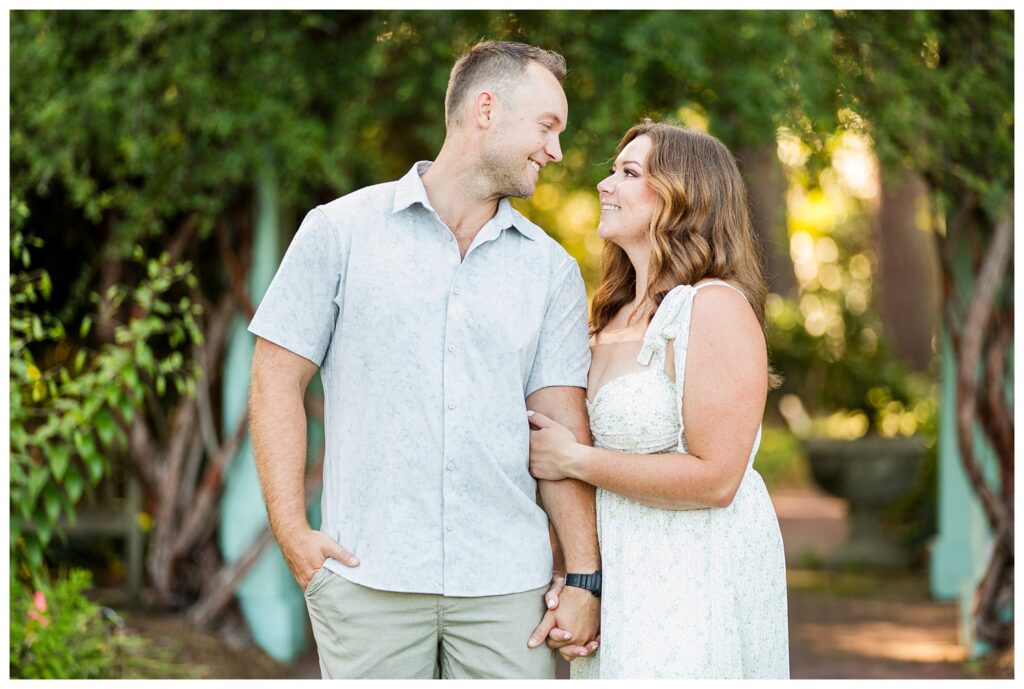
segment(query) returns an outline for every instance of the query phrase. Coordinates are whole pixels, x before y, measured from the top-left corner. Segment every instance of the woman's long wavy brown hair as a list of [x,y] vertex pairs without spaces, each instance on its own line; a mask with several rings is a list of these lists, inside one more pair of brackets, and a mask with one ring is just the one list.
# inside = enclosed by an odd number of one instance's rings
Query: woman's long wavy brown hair
[[[624,147],[639,136],[648,136],[653,144],[644,168],[647,183],[657,196],[656,208],[647,231],[651,252],[645,296],[634,312],[646,312],[649,320],[667,293],[676,285],[695,284],[704,279],[729,280],[743,291],[764,330],[767,289],[762,273],[759,254],[748,211],[746,189],[732,154],[718,139],[704,132],[661,122],[645,121],[629,129],[618,144],[616,158]],[[623,307],[633,301],[636,295],[636,273],[625,251],[612,242],[605,242],[602,279],[593,296],[591,314],[591,335],[600,332]],[[770,383],[774,388],[778,377],[770,373]]]

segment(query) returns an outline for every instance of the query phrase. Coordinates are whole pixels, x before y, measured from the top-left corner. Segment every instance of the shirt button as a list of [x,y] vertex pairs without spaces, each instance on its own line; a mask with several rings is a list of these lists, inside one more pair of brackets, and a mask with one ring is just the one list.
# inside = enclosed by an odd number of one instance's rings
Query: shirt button
[[449,402],[448,405],[447,405],[450,410],[454,410],[456,408],[456,404],[453,402]]
[[447,348],[448,352],[454,352],[455,350],[455,349],[454,345],[449,344]]
[[453,530],[451,525],[447,525],[446,528],[447,531],[450,532]]
[[455,466],[454,463],[448,463],[447,468],[450,471],[454,470]]
[[447,241],[452,242],[450,241],[454,241],[454,238],[450,233],[447,237]]
[[452,290],[453,294],[458,295],[461,293],[459,287],[458,289],[457,287]]

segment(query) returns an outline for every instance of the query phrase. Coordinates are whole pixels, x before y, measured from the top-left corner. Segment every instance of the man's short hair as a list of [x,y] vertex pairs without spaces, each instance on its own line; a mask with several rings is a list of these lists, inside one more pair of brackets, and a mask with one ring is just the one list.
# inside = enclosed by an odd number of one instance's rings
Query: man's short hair
[[487,41],[476,44],[458,59],[452,69],[445,98],[445,121],[448,129],[460,124],[460,106],[469,92],[480,85],[486,85],[497,90],[513,87],[516,79],[524,73],[532,60],[553,73],[560,85],[564,83],[567,69],[565,59],[558,53],[522,43],[506,41]]

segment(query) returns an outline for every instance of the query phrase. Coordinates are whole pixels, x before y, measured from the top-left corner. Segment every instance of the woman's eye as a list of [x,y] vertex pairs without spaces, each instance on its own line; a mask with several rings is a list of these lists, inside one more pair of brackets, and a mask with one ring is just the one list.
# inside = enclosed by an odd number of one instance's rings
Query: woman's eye
[[632,177],[636,177],[637,175],[634,171],[627,169],[624,172],[625,175]]

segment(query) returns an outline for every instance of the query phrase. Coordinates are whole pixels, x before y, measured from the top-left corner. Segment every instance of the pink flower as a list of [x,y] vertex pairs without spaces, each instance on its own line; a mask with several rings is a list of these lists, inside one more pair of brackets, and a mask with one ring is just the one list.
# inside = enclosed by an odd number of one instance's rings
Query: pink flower
[[47,605],[45,595],[40,591],[36,591],[33,597],[33,601],[35,608],[28,611],[28,617],[35,620],[45,627],[49,625],[49,619],[39,613],[46,613]]

